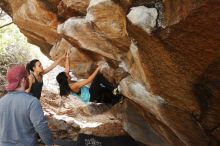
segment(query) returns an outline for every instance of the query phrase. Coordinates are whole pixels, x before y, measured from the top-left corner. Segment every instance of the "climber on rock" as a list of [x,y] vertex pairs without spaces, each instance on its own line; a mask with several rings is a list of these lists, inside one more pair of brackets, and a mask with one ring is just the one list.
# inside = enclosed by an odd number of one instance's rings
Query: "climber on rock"
[[[81,99],[84,103],[93,102],[97,102],[110,104],[114,104],[119,101],[120,97],[118,88],[114,88],[110,82],[108,82],[106,78],[101,74],[99,72],[103,65],[104,64],[99,65],[95,70],[87,79],[80,81],[72,82],[69,73],[70,69],[69,60],[69,50],[66,56],[65,68],[65,71],[58,74],[56,78],[56,79],[59,84],[60,92],[60,96],[67,96],[71,94],[71,95],[76,96]],[[90,88],[85,85],[89,84],[90,82],[91,84]]]
[[29,77],[28,75],[29,81],[29,86],[26,92],[31,94],[37,98],[40,99],[42,90],[43,82],[43,75],[47,74],[49,72],[57,66],[61,60],[65,58],[66,54],[66,53],[63,55],[58,59],[51,65],[48,67],[49,68],[43,69],[41,62],[39,60],[35,59],[29,62],[26,66],[27,71],[29,72]]

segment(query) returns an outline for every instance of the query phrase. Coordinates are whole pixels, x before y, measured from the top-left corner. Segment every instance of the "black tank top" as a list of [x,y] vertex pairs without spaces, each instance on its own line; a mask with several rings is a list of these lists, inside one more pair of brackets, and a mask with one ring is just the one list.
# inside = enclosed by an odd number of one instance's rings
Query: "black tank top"
[[31,74],[34,76],[35,80],[36,81],[32,84],[30,92],[31,94],[40,100],[41,94],[43,83],[43,81],[41,82],[38,81],[34,75],[35,74]]

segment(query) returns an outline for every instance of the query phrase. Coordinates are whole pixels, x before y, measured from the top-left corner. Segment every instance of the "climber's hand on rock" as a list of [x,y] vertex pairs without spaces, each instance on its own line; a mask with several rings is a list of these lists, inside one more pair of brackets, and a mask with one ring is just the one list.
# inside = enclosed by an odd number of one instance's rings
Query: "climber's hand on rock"
[[106,62],[104,61],[101,61],[97,62],[97,65],[100,66]]
[[66,53],[66,57],[69,57],[71,51],[70,50],[69,48]]
[[96,64],[100,67],[100,69],[101,73],[103,69],[109,69],[109,67],[108,63],[104,61],[101,61]]
[[98,70],[100,71],[100,68],[102,67],[98,66],[97,69]]
[[60,58],[60,59],[64,59],[66,57],[67,53],[65,52]]
[[63,59],[67,57],[69,57],[70,51],[70,49],[69,49],[60,57]]

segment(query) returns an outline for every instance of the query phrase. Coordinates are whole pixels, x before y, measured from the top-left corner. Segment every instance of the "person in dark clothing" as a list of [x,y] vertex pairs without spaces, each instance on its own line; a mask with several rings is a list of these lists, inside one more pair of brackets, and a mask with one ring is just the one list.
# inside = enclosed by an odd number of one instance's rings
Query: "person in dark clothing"
[[[26,70],[28,71],[29,75],[28,77],[29,81],[29,85],[28,89],[25,90],[25,92],[29,93],[33,96],[40,100],[43,84],[43,75],[47,74],[50,71],[58,65],[61,60],[65,58],[66,54],[66,53],[63,55],[51,65],[48,68],[44,69],[43,68],[41,62],[39,60],[35,59],[29,62],[26,66]],[[39,144],[43,144],[42,140],[41,140],[39,135],[37,133],[37,136],[38,140],[37,140]]]
[[47,74],[50,71],[58,65],[61,60],[65,58],[66,54],[65,52],[65,55],[63,55],[51,65],[48,68],[44,69],[43,68],[41,62],[39,60],[35,59],[29,62],[26,66],[27,71],[29,72],[29,77],[28,75],[29,81],[29,87],[26,91],[26,92],[31,94],[38,99],[40,99],[43,85],[43,75]]
[[94,102],[103,103],[115,104],[120,98],[118,94],[120,93],[113,94],[113,91],[118,88],[114,88],[112,85],[102,74],[98,73],[92,82],[91,85],[89,89],[90,97],[90,101]]
[[[115,98],[117,102],[120,99],[118,95],[119,94],[115,95],[113,94],[116,88],[113,87],[111,83],[107,81],[107,80],[104,76],[99,73],[100,67],[99,65],[96,69],[88,78],[81,81],[73,82],[71,82],[71,79],[69,73],[70,68],[69,67],[69,53],[68,51],[66,58],[65,71],[58,74],[56,78],[58,83],[59,83],[60,93],[61,96],[68,96],[69,94],[79,97],[83,102],[88,103],[89,101],[94,102],[99,102],[113,104],[115,103]],[[89,84],[90,82],[91,84],[90,88],[85,85]]]

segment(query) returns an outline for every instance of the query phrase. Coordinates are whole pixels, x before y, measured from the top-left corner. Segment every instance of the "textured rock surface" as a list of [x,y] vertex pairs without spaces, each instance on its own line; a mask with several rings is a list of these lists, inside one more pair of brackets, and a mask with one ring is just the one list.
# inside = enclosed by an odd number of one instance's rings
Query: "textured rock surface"
[[57,7],[58,9],[58,15],[65,18],[66,19],[73,16],[84,16],[86,13],[87,8],[89,4],[89,0],[61,0]]
[[121,121],[117,118],[110,112],[107,111],[111,108],[110,107],[102,104],[97,104],[93,103],[86,105],[77,98],[78,97],[71,96],[63,98],[57,95],[52,93],[44,92],[44,93],[41,99],[41,102],[47,118],[49,127],[50,128],[55,139],[71,139],[76,140],[79,133],[83,133],[95,135],[100,136],[117,136],[126,135],[126,133],[123,129]]
[[144,6],[138,6],[140,7],[135,7],[131,8],[131,10],[127,16],[128,18],[133,24],[138,26],[144,30],[148,33],[150,34],[153,29],[155,28],[156,24],[156,20],[158,16],[157,9],[155,8],[148,8]]
[[[220,41],[220,4],[219,0],[147,0],[122,0],[118,1],[114,0],[75,0],[71,1],[65,0],[1,0],[0,7],[6,11],[13,19],[23,33],[28,37],[29,41],[41,47],[42,52],[49,56],[54,60],[69,48],[71,51],[71,65],[76,75],[83,77],[87,76],[93,69],[95,64],[99,61],[106,61],[111,67],[103,72],[113,84],[118,83],[121,85],[123,95],[127,97],[122,106],[118,107],[114,115],[122,121],[123,127],[133,138],[147,145],[200,146],[217,146],[220,142],[219,134],[220,118],[219,114],[220,110]],[[133,7],[144,7],[157,9],[158,16],[153,30],[150,35],[144,31],[143,27],[131,21],[127,21],[127,16]],[[79,131],[79,127],[73,126],[75,131]],[[150,24],[155,23],[155,19],[151,19]],[[68,128],[64,128],[62,132],[66,132]]]

